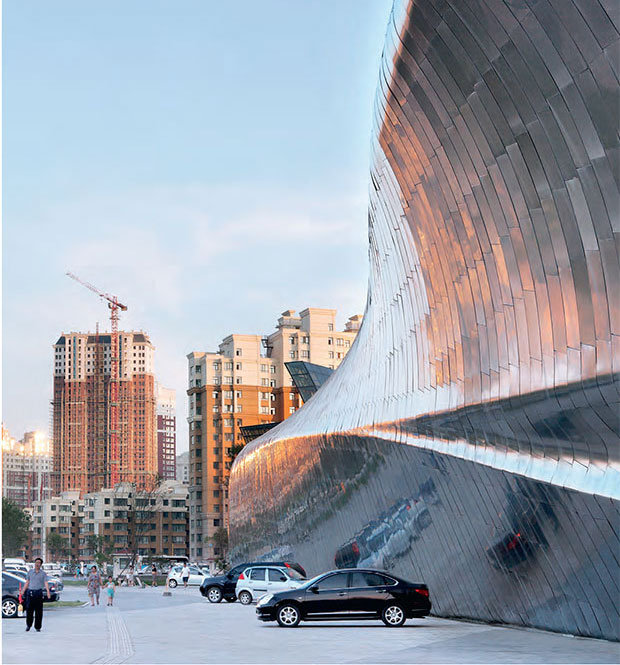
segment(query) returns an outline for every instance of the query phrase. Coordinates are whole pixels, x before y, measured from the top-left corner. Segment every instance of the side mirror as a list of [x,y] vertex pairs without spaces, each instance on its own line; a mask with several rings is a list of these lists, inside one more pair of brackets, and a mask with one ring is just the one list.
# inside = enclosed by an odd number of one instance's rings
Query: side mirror
[[284,576],[281,576],[280,579],[280,581],[284,582],[288,581],[288,578]]
[[318,594],[319,589],[317,585],[310,587],[309,590],[310,591],[313,593]]

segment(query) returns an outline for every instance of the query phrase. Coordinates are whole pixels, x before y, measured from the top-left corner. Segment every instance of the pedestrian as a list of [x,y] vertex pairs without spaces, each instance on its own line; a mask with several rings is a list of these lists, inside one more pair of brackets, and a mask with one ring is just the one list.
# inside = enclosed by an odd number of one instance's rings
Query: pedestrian
[[97,565],[93,565],[90,573],[88,577],[87,590],[89,597],[91,601],[91,606],[95,606],[95,598],[96,600],[96,604],[99,605],[100,591],[102,583],[101,577],[97,569]]
[[185,562],[182,569],[181,573],[182,581],[183,579],[184,588],[187,588],[190,574],[190,570],[188,566],[187,562]]
[[155,587],[157,586],[157,569],[155,564],[153,564],[151,569],[152,579],[152,586]]
[[133,587],[134,585],[134,571],[133,566],[130,566],[127,575],[127,582],[128,586]]
[[43,562],[41,558],[37,557],[34,563],[34,569],[30,569],[26,575],[26,583],[23,590],[23,594],[26,599],[27,608],[26,617],[26,631],[30,631],[32,625],[34,616],[34,625],[37,632],[41,632],[43,612],[43,590],[45,589],[49,601],[51,598],[48,582],[48,576],[41,567]]
[[113,606],[113,602],[115,591],[115,584],[112,576],[110,575],[108,579],[106,587],[106,591],[108,598],[107,602],[107,606]]

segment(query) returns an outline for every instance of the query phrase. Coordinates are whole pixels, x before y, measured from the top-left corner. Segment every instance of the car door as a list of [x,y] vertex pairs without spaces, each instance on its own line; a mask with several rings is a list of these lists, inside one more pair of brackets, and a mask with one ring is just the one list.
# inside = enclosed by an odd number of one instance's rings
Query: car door
[[333,573],[322,578],[305,591],[303,607],[304,614],[309,617],[330,614],[341,614],[348,613],[349,609],[347,604],[348,598],[348,573]]
[[253,598],[258,598],[267,593],[268,586],[267,575],[267,569],[263,567],[250,568],[248,579]]
[[386,602],[393,598],[388,588],[395,583],[387,577],[378,573],[361,571],[351,572],[349,581],[348,598],[349,611],[353,614],[359,615],[370,614],[380,614],[385,606]]
[[296,586],[292,584],[290,579],[283,570],[275,568],[267,568],[267,587],[269,593],[275,593],[293,588]]
[[190,566],[189,571],[190,571],[190,575],[188,583],[191,585],[200,585],[203,579],[203,574],[198,568],[194,566]]

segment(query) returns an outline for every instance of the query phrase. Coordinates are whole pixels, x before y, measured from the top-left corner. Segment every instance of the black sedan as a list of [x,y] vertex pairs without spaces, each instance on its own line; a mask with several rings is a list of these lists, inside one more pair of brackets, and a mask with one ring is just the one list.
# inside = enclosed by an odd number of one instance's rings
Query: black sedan
[[408,618],[427,616],[432,611],[428,588],[423,584],[414,584],[388,573],[371,569],[346,569],[327,572],[316,577],[297,589],[267,595],[259,599],[256,610],[258,619],[262,621],[277,621],[281,627],[295,627],[302,621],[380,619],[389,627],[401,627]]
[[[25,575],[8,570],[2,570],[2,618],[12,618],[18,615],[19,596],[26,583]],[[50,591],[50,600],[44,592],[43,598],[44,602],[60,600],[60,592],[63,588],[63,583],[54,578],[50,578],[48,584]]]

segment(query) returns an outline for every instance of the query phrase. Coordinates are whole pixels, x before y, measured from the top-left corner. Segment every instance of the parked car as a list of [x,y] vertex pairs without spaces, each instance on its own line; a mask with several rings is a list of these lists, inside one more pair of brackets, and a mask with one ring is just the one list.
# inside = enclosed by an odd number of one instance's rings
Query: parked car
[[277,621],[281,627],[295,627],[302,621],[369,619],[381,619],[387,627],[401,627],[408,618],[428,616],[432,608],[427,586],[423,584],[414,584],[388,573],[372,569],[346,569],[327,572],[314,578],[298,588],[273,594],[269,593],[259,600],[256,608],[257,618],[262,621]]
[[13,618],[18,616],[18,610],[20,589],[25,585],[25,581],[23,577],[19,577],[7,571],[3,570],[2,575],[2,618]]
[[3,566],[3,570],[9,570],[14,572],[18,574],[24,575],[28,572],[29,568],[26,564],[12,563],[5,563]]
[[[193,586],[200,585],[209,578],[201,569],[194,565],[190,565],[189,570],[190,574],[188,584]],[[174,566],[169,572],[167,577],[168,581],[168,585],[170,588],[174,588],[178,585],[183,584],[182,575],[183,566]]]
[[59,564],[51,563],[45,563],[41,565],[43,569],[49,576],[59,579],[62,578],[63,572],[62,568]]
[[265,566],[273,566],[289,568],[296,571],[305,578],[306,574],[302,566],[296,563],[278,561],[280,562],[256,562],[250,563],[246,562],[237,565],[225,574],[208,578],[201,584],[200,589],[201,594],[213,603],[219,603],[223,599],[229,602],[233,602],[237,599],[236,592],[236,585],[240,574],[248,567]]
[[247,567],[238,577],[235,593],[241,604],[248,605],[268,593],[274,593],[300,587],[307,580],[292,568],[268,566]]

